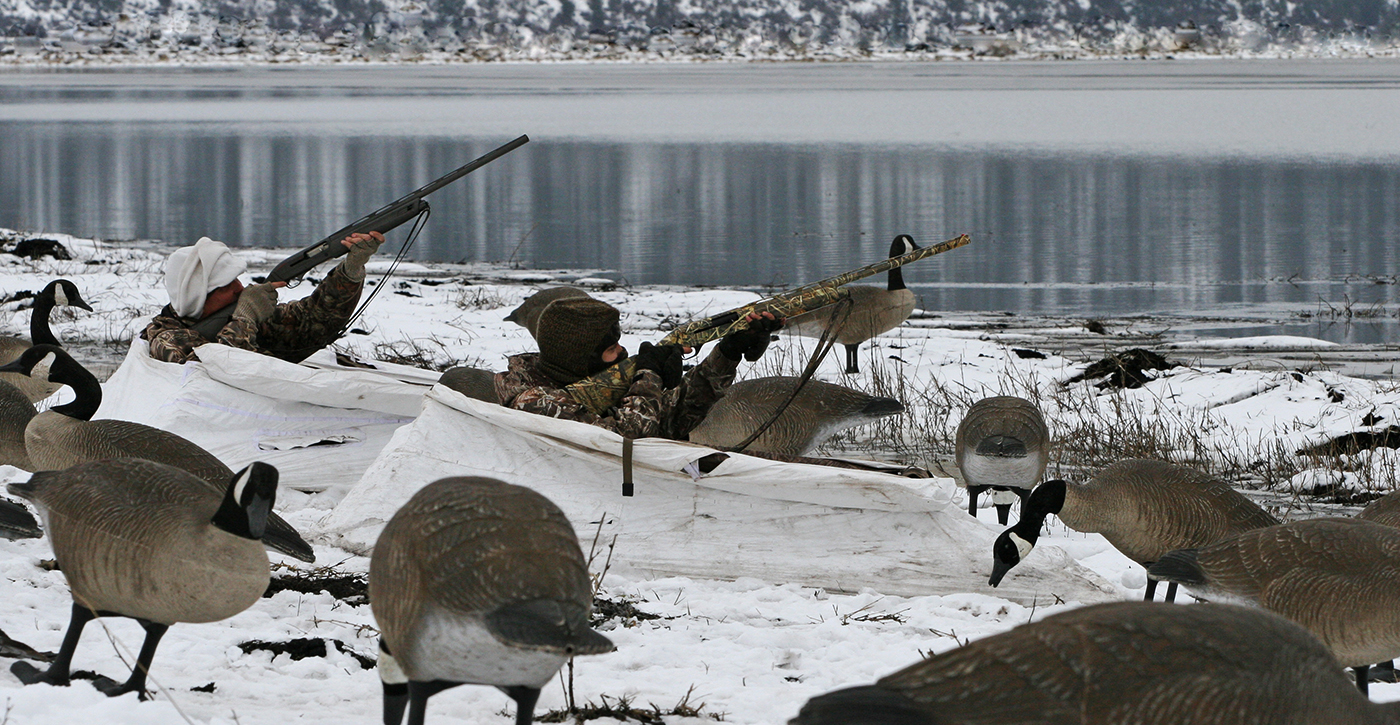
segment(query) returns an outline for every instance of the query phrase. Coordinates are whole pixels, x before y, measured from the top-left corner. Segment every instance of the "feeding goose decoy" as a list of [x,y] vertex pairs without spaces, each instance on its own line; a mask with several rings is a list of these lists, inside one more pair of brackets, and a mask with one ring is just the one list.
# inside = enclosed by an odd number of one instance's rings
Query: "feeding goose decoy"
[[542,289],[528,297],[504,319],[523,327],[534,337],[539,316],[548,305],[554,300],[579,297],[591,297],[585,291],[576,287],[564,286]]
[[42,531],[39,527],[38,523],[24,506],[4,498],[0,498],[0,538],[13,539],[38,538],[42,536]]
[[1400,657],[1400,530],[1371,521],[1341,518],[1323,518],[1297,521],[1253,530],[1198,548],[1187,548],[1163,554],[1148,570],[1150,576],[1181,585],[1202,599],[1252,603],[1281,615],[1305,627],[1329,647],[1342,665],[1355,669],[1357,686],[1364,692],[1367,688],[1369,666]]
[[[868,395],[854,389],[810,379],[775,422],[749,446],[747,450],[795,456],[805,456],[829,437],[843,430],[902,412],[905,407],[895,399]],[[799,377],[777,376],[741,381],[730,386],[702,420],[689,434],[689,441],[720,449],[727,449],[738,445],[772,417],[780,405],[787,401],[800,381]]]
[[496,373],[483,369],[465,366],[458,366],[445,371],[439,379],[440,383],[468,397],[491,403],[499,403],[499,397],[496,390]]
[[[65,278],[49,282],[34,298],[30,319],[30,340],[12,336],[0,336],[0,364],[11,362],[18,359],[24,351],[34,345],[44,344],[61,346],[60,342],[51,329],[49,323],[50,314],[55,306],[75,306],[91,312],[93,308],[82,298],[75,284]],[[62,386],[12,373],[0,373],[0,381],[8,382],[16,387],[34,404],[53,395]]]
[[1013,498],[1021,498],[1023,507],[1025,498],[1040,480],[1049,461],[1050,433],[1038,408],[1028,400],[1013,396],[995,396],[981,399],[971,405],[955,432],[955,460],[964,477],[969,498],[969,513],[976,517],[978,495],[990,489],[1000,524],[1007,524]]
[[[1023,505],[1021,519],[998,537],[993,546],[993,572],[989,582],[993,587],[1032,551],[1047,516],[1055,513],[1068,528],[1085,533],[1100,533],[1122,554],[1146,568],[1173,549],[1204,546],[1239,533],[1278,524],[1277,519],[1222,481],[1187,467],[1154,460],[1130,459],[1107,466],[1085,484],[1071,484],[1062,480],[1049,480],[1033,490]],[[1144,600],[1151,600],[1155,595],[1156,579],[1149,575]],[[1170,585],[1165,599],[1173,601],[1177,586]]]
[[1221,604],[1184,605],[1126,602],[1087,606],[1051,616],[923,660],[868,685],[834,691],[809,700],[790,725],[1005,725],[1012,722],[1051,725],[1320,725],[1400,723],[1400,703],[1373,704],[1352,687],[1336,658],[1309,631],[1286,619],[1259,609]]
[[147,634],[129,679],[121,684],[104,680],[94,683],[110,697],[135,691],[143,698],[147,675],[158,644],[171,624],[216,622],[239,613],[256,603],[269,584],[269,562],[260,538],[277,492],[277,469],[257,462],[230,477],[222,493],[214,492],[203,481],[181,469],[141,459],[115,459],[84,464],[60,471],[37,471],[28,482],[8,485],[9,492],[33,502],[39,509],[53,550],[74,597],[70,623],[59,652],[44,672],[25,661],[15,662],[10,671],[26,684],[68,685],[72,659],[85,625],[98,616],[124,616],[138,621]]
[[[221,491],[233,472],[215,456],[196,444],[176,434],[136,422],[120,420],[91,420],[102,401],[101,385],[93,374],[78,363],[63,349],[49,345],[36,345],[23,353],[20,359],[1,367],[0,371],[11,371],[69,386],[76,396],[72,402],[53,407],[35,416],[25,428],[26,451],[34,467],[40,470],[61,470],[81,463],[112,458],[138,457],[174,466],[195,474],[212,490]],[[264,541],[273,549],[302,561],[314,562],[314,551],[292,526],[275,513],[270,513]]]
[[423,725],[428,697],[459,684],[494,685],[517,702],[516,725],[529,725],[540,689],[571,656],[613,651],[612,643],[589,627],[592,598],[591,580],[574,529],[558,506],[531,489],[481,477],[443,478],[423,488],[395,513],[378,538],[370,561],[369,592],[372,610],[381,632],[380,674],[384,686],[384,725],[400,725],[405,707],[409,707],[409,725]]
[[[864,285],[847,285],[851,302],[850,310],[834,340],[844,346],[846,353],[845,374],[858,374],[858,349],[861,344],[902,324],[913,311],[916,301],[914,294],[905,287],[901,268],[897,267],[888,271],[886,288]],[[821,337],[832,322],[832,314],[841,306],[829,305],[813,311],[788,318],[784,326],[796,334],[809,337]],[[889,251],[891,258],[919,249],[910,235],[900,235],[894,238]]]

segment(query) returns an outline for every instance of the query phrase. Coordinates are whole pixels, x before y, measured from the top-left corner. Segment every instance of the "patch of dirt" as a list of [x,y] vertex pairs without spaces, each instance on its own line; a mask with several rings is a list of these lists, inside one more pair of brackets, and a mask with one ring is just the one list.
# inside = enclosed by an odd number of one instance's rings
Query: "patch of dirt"
[[595,597],[593,601],[593,610],[589,624],[595,628],[604,623],[614,619],[620,620],[622,626],[633,626],[640,621],[663,619],[662,616],[639,610],[635,607],[635,601],[624,599],[612,600],[601,597]]
[[[246,654],[258,650],[271,652],[274,656],[285,653],[294,661],[312,657],[326,657],[328,652],[326,644],[328,640],[317,638],[299,638],[282,642],[274,642],[254,640],[241,643],[237,646]],[[338,651],[349,655],[357,661],[363,669],[372,669],[377,664],[375,660],[356,651],[338,640],[329,640]]]
[[328,567],[305,570],[285,565],[281,569],[291,573],[273,576],[263,597],[269,598],[282,591],[292,591],[308,594],[325,592],[339,600],[353,606],[360,606],[368,603],[367,576],[360,574],[350,574]]
[[56,240],[44,238],[28,238],[20,241],[11,249],[6,251],[11,255],[31,259],[50,257],[57,260],[72,260],[71,255],[67,249]]
[[1400,425],[1392,425],[1382,431],[1359,431],[1342,435],[1323,443],[1296,451],[1296,455],[1305,456],[1332,457],[1355,454],[1361,451],[1381,448],[1400,449]]

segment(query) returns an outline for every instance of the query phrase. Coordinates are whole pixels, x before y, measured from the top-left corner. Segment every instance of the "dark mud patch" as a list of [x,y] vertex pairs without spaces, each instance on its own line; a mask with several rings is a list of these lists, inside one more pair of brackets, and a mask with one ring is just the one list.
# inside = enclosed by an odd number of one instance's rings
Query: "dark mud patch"
[[352,606],[360,606],[368,603],[367,576],[342,572],[328,567],[307,570],[286,566],[281,575],[274,575],[262,597],[269,598],[282,591],[292,591],[305,594],[327,593],[339,600]]
[[1381,448],[1400,449],[1400,425],[1392,425],[1382,431],[1360,431],[1342,435],[1320,444],[1297,450],[1296,454],[1301,456],[1332,457],[1357,454],[1361,451]]
[[624,627],[635,626],[639,621],[660,620],[662,616],[640,610],[635,607],[636,601],[624,598],[615,600],[611,600],[603,597],[595,597],[593,601],[593,610],[590,620],[590,625],[596,628],[603,624],[612,620],[618,620]]
[[358,662],[363,669],[373,669],[377,663],[374,659],[360,653],[337,640],[329,640],[318,638],[299,638],[292,640],[277,642],[254,640],[241,643],[237,646],[246,654],[256,651],[269,651],[275,656],[285,654],[295,661],[313,657],[325,658],[328,653],[327,644],[328,640],[339,652],[349,655]]
[[1159,354],[1142,348],[1133,348],[1120,352],[1113,353],[1091,364],[1081,373],[1065,381],[1065,385],[1101,378],[1105,378],[1095,385],[1100,389],[1132,389],[1139,388],[1153,378],[1147,371],[1160,370],[1168,370],[1177,366]]

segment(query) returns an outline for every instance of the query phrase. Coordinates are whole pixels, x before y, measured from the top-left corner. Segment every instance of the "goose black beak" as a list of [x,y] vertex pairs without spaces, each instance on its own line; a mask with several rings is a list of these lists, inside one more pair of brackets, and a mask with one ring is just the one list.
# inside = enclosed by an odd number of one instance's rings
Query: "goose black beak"
[[18,359],[0,367],[0,372],[11,372],[23,375],[28,375],[28,373],[20,364]]
[[993,566],[993,570],[989,582],[990,586],[997,587],[1006,574],[1014,565],[1010,564],[998,559],[994,559]]

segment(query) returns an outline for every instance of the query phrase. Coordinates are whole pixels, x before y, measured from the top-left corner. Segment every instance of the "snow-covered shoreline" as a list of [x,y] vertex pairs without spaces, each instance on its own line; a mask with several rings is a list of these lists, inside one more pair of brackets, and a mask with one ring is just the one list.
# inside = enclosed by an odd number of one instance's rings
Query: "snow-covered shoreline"
[[[1123,435],[1153,431],[1162,456],[1202,465],[1240,468],[1250,488],[1272,483],[1274,505],[1296,491],[1331,488],[1366,498],[1394,486],[1397,451],[1383,447],[1338,459],[1325,456],[1286,474],[1264,468],[1299,458],[1291,452],[1354,431],[1383,432],[1400,417],[1400,388],[1392,379],[1368,379],[1282,360],[1282,350],[1320,350],[1315,341],[1273,337],[1246,341],[1227,352],[1252,351],[1241,363],[1187,365],[1145,372],[1147,383],[1135,390],[1098,389],[1102,377],[1065,385],[1111,349],[1139,346],[1176,356],[1159,337],[1123,329],[1094,337],[1066,321],[1034,321],[1010,330],[978,318],[925,312],[862,352],[862,375],[847,376],[829,359],[818,373],[825,380],[902,397],[911,412],[839,440],[837,446],[938,465],[964,404],[985,394],[1008,393],[1036,395],[1060,440],[1079,443],[1111,424]],[[729,582],[654,577],[614,567],[603,580],[604,597],[636,599],[636,607],[661,618],[606,623],[619,651],[578,661],[573,682],[579,702],[624,697],[665,710],[688,696],[690,706],[705,705],[698,718],[667,716],[667,722],[708,722],[712,712],[733,723],[784,723],[808,697],[840,686],[868,682],[919,658],[1076,604],[1026,607],[998,598],[995,590],[903,599],[871,591],[835,593],[752,579]],[[81,681],[68,688],[23,687],[7,672],[0,672],[0,720],[10,725],[68,724],[82,718],[104,723],[377,723],[379,694],[375,673],[335,647],[305,660],[238,648],[241,642],[324,638],[372,658],[375,645],[370,610],[329,596],[285,591],[222,623],[172,627],[153,666],[152,680],[164,688],[151,703],[139,703],[133,694],[110,701]],[[363,358],[416,358],[440,366],[456,361],[501,370],[506,356],[532,348],[528,334],[501,318],[539,284],[573,282],[623,310],[624,344],[633,349],[680,319],[717,312],[756,298],[752,291],[666,287],[617,287],[594,270],[527,270],[498,265],[422,265],[405,263],[342,345]],[[0,333],[27,335],[28,311],[16,292],[37,290],[57,275],[75,280],[95,312],[55,312],[54,328],[85,364],[118,350],[166,300],[159,278],[165,251],[153,245],[105,242],[44,233],[70,250],[72,260],[27,260],[0,254]],[[41,650],[56,650],[67,622],[68,602],[62,575],[35,565],[50,554],[46,541],[0,542],[0,631]],[[1071,533],[1055,522],[1045,538],[1115,585],[1125,599],[1141,597],[1145,575],[1099,536]],[[479,723],[504,723],[508,699],[488,687],[463,687],[433,699],[434,719]],[[101,628],[92,627],[79,649],[75,667],[120,677],[127,671]],[[762,362],[743,371],[746,376],[790,372],[804,362],[812,341],[785,335]],[[278,505],[292,525],[309,527],[331,502],[289,490]],[[319,545],[318,560],[346,572],[365,572],[368,560]],[[280,259],[287,250],[238,250],[258,275]],[[106,620],[107,628],[128,652],[138,643],[139,629],[129,621]],[[1093,456],[1063,453],[1056,469],[1071,476]],[[538,711],[563,707],[561,686],[549,684]],[[1204,357],[1211,344],[1182,335],[1172,339]],[[1373,699],[1400,699],[1400,685],[1374,685]],[[1280,511],[1290,517],[1317,515],[1300,496],[1300,508]],[[0,480],[20,480],[23,472],[0,468]],[[313,286],[305,283],[282,298],[307,294]],[[385,258],[370,264],[371,276],[388,266]],[[213,692],[190,691],[213,681]]]

